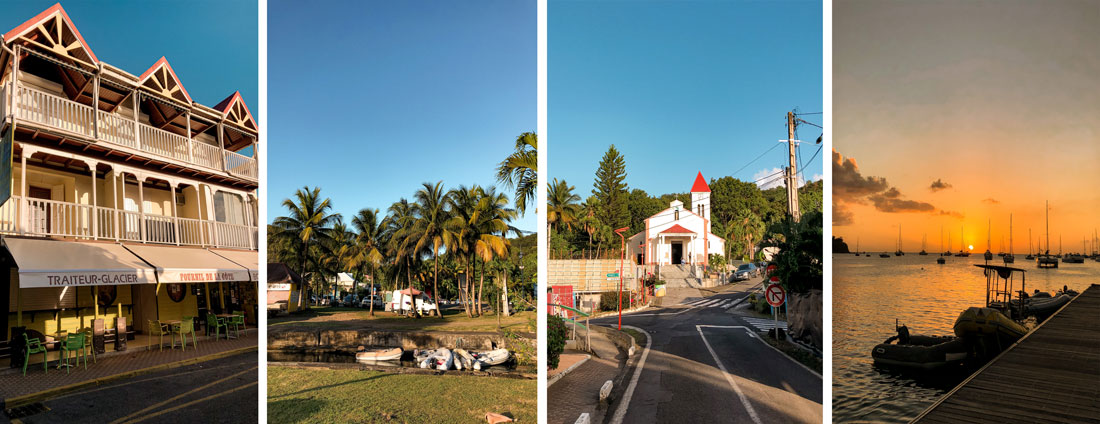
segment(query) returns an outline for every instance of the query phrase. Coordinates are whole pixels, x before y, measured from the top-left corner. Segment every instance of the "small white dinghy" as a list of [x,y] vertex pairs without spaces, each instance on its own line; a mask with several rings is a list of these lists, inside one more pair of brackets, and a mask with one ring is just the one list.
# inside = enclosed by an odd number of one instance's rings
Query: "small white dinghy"
[[435,368],[439,370],[449,370],[454,364],[454,355],[449,349],[443,348],[438,349],[418,351],[413,353],[420,368]]
[[403,353],[403,350],[399,348],[377,348],[375,349],[362,349],[357,352],[355,356],[357,361],[364,362],[395,361],[400,359]]
[[487,367],[503,364],[505,362],[512,356],[508,350],[503,348],[490,351],[478,353],[473,353],[475,360],[473,367],[476,370],[480,370]]
[[477,360],[467,351],[463,349],[454,349],[455,357],[455,365],[456,369],[460,370],[464,369],[473,369],[473,365]]

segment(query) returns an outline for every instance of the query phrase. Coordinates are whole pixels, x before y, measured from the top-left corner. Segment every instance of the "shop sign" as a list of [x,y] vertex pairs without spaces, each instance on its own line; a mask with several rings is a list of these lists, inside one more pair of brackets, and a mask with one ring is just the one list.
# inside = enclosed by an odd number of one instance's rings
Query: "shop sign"
[[287,291],[291,290],[291,283],[269,283],[267,291]]

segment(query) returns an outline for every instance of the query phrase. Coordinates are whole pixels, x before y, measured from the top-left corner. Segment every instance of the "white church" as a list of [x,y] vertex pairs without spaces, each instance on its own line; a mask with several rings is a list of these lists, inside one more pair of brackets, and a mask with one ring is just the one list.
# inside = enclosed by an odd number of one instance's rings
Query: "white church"
[[691,205],[685,208],[682,202],[678,200],[672,201],[668,208],[646,219],[645,230],[634,235],[628,240],[629,251],[638,265],[708,265],[710,253],[724,254],[724,239],[711,233],[711,224],[710,189],[700,171],[691,189]]

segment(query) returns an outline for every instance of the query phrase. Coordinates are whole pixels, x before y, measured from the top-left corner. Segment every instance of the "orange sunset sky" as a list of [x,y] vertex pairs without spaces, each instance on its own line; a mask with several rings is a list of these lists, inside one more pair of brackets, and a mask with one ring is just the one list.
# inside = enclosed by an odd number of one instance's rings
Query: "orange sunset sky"
[[1027,253],[1029,227],[1034,239],[1044,236],[1044,201],[1050,200],[1050,249],[1057,253],[1060,234],[1064,252],[1082,252],[1082,237],[1092,241],[1094,230],[1100,227],[1100,47],[1100,10],[1090,2],[942,1],[917,2],[844,1],[834,3],[834,72],[833,233],[855,249],[858,237],[861,251],[893,251],[901,224],[905,251],[920,251],[922,236],[927,235],[929,252],[940,251],[940,229],[953,237],[952,249],[958,252],[960,225],[965,227],[965,242],[979,252],[986,250],[987,220],[992,219],[992,251],[999,252],[1003,235],[1007,252],[1009,215],[1013,214],[1014,252]]

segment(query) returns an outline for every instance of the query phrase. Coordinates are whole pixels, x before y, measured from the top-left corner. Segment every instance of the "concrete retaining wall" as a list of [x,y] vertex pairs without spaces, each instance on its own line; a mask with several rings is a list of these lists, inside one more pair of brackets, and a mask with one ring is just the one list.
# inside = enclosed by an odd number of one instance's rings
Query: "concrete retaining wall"
[[[616,272],[621,264],[619,259],[584,259],[580,260],[548,260],[548,284],[552,286],[561,285],[572,285],[574,292],[591,292],[614,291],[619,288],[619,279],[608,280],[607,274]],[[623,279],[624,289],[635,287],[634,278],[635,273],[633,261],[628,258],[624,264],[625,271],[622,275]]]
[[[268,349],[287,349],[324,347],[354,349],[359,346],[399,347],[406,350],[440,348],[460,348],[472,350],[488,350],[498,346],[516,351],[516,346],[510,346],[511,341],[500,334],[491,332],[466,332],[462,333],[446,332],[391,331],[373,330],[290,330],[286,331],[268,330]],[[533,346],[535,342],[535,334],[524,335],[520,342]]]

